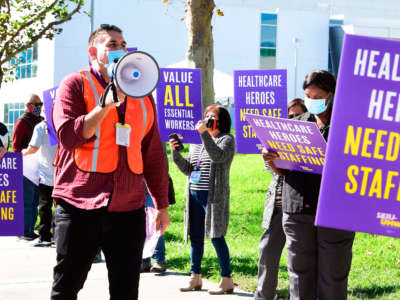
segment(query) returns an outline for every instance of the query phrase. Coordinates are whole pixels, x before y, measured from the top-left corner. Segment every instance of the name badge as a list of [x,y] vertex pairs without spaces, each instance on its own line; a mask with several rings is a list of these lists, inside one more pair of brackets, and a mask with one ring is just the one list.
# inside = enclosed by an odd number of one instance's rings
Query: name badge
[[125,124],[117,123],[115,124],[116,128],[116,144],[119,145],[127,147],[131,146],[130,145],[130,136],[131,128],[129,124]]
[[189,182],[194,184],[198,184],[200,181],[200,179],[201,171],[192,171],[189,179]]

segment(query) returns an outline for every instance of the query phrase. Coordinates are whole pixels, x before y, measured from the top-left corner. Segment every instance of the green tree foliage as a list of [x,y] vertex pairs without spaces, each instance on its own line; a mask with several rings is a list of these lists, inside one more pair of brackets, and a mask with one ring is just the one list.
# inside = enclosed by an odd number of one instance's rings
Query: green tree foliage
[[0,0],[0,86],[3,81],[7,81],[12,74],[12,70],[10,70],[9,61],[19,53],[33,46],[33,44],[42,38],[52,39],[55,34],[59,34],[62,29],[57,26],[71,19],[72,16],[80,10],[85,0]]

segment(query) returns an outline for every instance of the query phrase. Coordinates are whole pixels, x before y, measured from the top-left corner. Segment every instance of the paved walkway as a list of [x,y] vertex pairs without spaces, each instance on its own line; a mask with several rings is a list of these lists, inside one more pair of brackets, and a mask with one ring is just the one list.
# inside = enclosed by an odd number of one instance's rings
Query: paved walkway
[[[49,299],[50,290],[52,282],[52,271],[55,261],[55,248],[40,248],[34,247],[28,242],[20,241],[15,237],[0,237],[0,300],[44,300]],[[216,288],[218,284],[208,281],[203,281],[203,289],[197,292],[183,293],[179,292],[179,287],[184,286],[188,281],[188,276],[172,272],[166,272],[165,275],[157,275],[150,273],[144,273],[141,278],[140,285],[140,294],[139,299],[143,300],[164,299],[162,300],[199,299],[205,300],[210,299],[221,299],[226,300],[251,299],[252,295],[248,293],[236,290],[234,295],[212,296],[207,293],[208,289]],[[93,265],[83,289],[78,296],[78,300],[109,300],[107,274],[105,263],[99,263]]]

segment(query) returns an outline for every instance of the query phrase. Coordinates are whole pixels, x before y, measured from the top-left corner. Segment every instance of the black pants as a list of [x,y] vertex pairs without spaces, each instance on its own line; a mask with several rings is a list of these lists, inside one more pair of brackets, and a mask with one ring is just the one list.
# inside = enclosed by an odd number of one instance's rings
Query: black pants
[[53,221],[52,211],[53,199],[51,196],[53,190],[53,186],[48,186],[43,184],[39,184],[39,214],[40,218],[39,227],[39,233],[41,241],[46,241],[50,242],[52,237],[51,229]]
[[287,241],[287,261],[290,285],[290,300],[312,300],[316,299],[323,300],[343,300],[347,299],[347,292],[348,276],[351,268],[352,254],[352,247],[355,235],[354,232],[315,226],[315,216],[302,214],[291,214],[283,213],[283,226]]
[[57,263],[54,269],[54,278],[51,296],[51,300],[76,300],[78,292],[82,288],[99,247],[103,250],[108,271],[110,300],[136,300],[138,296],[138,291],[141,259],[145,237],[145,215],[144,208],[129,212],[111,213],[104,208],[93,210],[85,210],[79,209],[59,199],[55,211],[55,236],[57,255]]

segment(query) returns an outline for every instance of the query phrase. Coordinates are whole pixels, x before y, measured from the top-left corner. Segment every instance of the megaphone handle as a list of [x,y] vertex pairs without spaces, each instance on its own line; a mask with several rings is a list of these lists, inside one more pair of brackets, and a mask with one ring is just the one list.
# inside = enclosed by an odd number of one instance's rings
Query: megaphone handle
[[113,99],[114,103],[115,103],[119,102],[117,94],[116,88],[114,84],[115,83],[111,83],[111,87],[113,94]]
[[113,100],[115,103],[119,102],[117,94],[115,85],[112,82],[108,84],[104,91],[99,100],[99,103],[100,107],[104,108],[105,106],[106,97],[110,89],[112,89],[113,95]]

